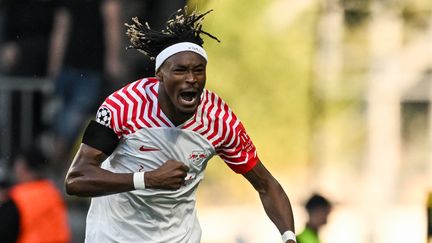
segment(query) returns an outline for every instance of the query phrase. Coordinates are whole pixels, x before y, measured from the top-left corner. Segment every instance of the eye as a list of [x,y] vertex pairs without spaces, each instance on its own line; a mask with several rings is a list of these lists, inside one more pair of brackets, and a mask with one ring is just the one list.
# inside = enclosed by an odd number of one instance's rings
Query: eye
[[175,68],[172,70],[176,73],[182,73],[186,72],[186,69],[184,68],[178,67],[180,68]]
[[205,72],[205,68],[201,67],[199,68],[195,68],[194,71],[196,73],[201,73]]

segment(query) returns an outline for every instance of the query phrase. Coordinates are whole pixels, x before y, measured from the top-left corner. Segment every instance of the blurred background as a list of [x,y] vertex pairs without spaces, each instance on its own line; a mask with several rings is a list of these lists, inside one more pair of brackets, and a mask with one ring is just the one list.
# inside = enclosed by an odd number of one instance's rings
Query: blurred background
[[[214,10],[204,21],[205,30],[218,37],[223,42],[219,43],[207,38],[204,46],[209,54],[207,87],[223,97],[243,122],[258,151],[259,157],[283,186],[293,205],[297,233],[302,231],[307,219],[304,203],[310,195],[316,192],[326,196],[333,203],[333,209],[320,234],[323,243],[427,243],[428,227],[428,196],[432,191],[432,63],[432,0],[259,0],[253,1],[189,0],[189,9]],[[153,64],[135,50],[126,50],[127,41],[123,24],[136,15],[155,28],[160,28],[170,13],[184,5],[185,1],[97,1],[1,0],[0,19],[0,178],[11,178],[9,165],[16,149],[37,143],[51,159],[50,177],[63,189],[62,181],[81,136],[82,128],[94,115],[98,106],[109,93],[141,77],[152,76]],[[241,243],[280,242],[280,236],[276,228],[266,216],[256,193],[243,177],[235,174],[217,157],[208,164],[205,178],[198,192],[198,213],[203,231],[202,243]],[[82,242],[88,200],[65,195],[74,242]],[[82,78],[81,89],[75,89],[78,85],[63,76]],[[99,11],[100,19],[84,18],[85,13],[91,16]],[[84,96],[83,88],[99,92]],[[101,57],[93,62],[87,59],[95,56]],[[86,46],[91,40],[96,44],[90,48]],[[71,134],[61,134],[65,127]]]

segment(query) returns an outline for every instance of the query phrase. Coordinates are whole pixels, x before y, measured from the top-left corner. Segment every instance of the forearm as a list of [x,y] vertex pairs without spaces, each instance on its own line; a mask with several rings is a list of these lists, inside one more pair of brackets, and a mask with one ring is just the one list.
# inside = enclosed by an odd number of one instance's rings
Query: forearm
[[119,54],[121,42],[121,33],[120,26],[121,28],[120,19],[120,14],[121,10],[120,8],[120,4],[118,0],[106,0],[102,7],[102,11],[105,25],[106,25],[104,32],[106,42],[107,56],[108,59],[119,59]]
[[[290,202],[286,194],[283,189],[279,183],[270,173],[264,166],[260,161],[259,161],[255,167],[244,175],[250,182],[258,192],[265,211],[268,216],[278,229],[282,236],[286,231],[288,235],[291,234],[290,238],[295,238],[294,231],[294,222],[292,210]],[[287,241],[287,243],[293,243],[293,240]]]
[[277,181],[275,181],[269,186],[268,190],[259,193],[262,204],[266,213],[271,220],[276,226],[281,234],[288,230],[294,232],[294,222],[292,210],[290,202],[286,194],[283,189]]
[[66,9],[62,8],[56,11],[54,25],[51,37],[49,55],[49,59],[47,67],[49,76],[53,77],[57,75],[61,67],[65,50],[66,44],[67,46],[70,24],[70,18],[69,14]]
[[100,163],[104,154],[90,149],[88,145],[82,144],[73,161],[66,177],[65,184],[67,194],[85,197],[91,197],[100,196],[134,190],[133,179],[133,173],[116,173],[100,168]]

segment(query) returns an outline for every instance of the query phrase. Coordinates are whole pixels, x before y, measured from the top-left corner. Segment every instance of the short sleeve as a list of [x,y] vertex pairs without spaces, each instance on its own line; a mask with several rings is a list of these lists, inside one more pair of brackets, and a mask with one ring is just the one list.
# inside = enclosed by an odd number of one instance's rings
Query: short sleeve
[[221,146],[216,149],[217,154],[224,160],[231,169],[237,173],[242,174],[246,173],[250,170],[257,164],[258,160],[257,152],[255,147],[252,141],[246,131],[242,123],[233,115],[233,119],[229,122],[226,136]]
[[122,113],[120,107],[115,100],[114,96],[112,95],[107,98],[106,99],[98,109],[96,114],[95,121],[100,124],[113,130],[119,139],[123,136],[124,129],[123,131],[122,127],[123,121],[122,117]]

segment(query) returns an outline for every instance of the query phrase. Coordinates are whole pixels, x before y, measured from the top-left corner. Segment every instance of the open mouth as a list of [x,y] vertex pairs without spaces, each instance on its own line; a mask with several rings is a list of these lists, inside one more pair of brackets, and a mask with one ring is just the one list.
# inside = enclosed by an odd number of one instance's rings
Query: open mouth
[[181,92],[179,96],[179,102],[184,105],[193,105],[197,102],[198,98],[198,92],[194,91],[184,91],[186,92]]

